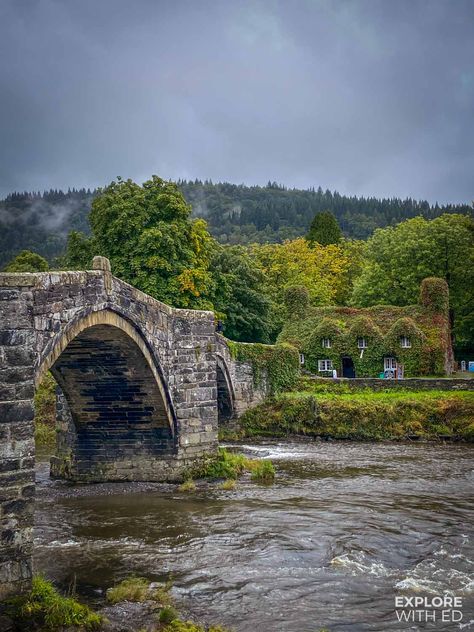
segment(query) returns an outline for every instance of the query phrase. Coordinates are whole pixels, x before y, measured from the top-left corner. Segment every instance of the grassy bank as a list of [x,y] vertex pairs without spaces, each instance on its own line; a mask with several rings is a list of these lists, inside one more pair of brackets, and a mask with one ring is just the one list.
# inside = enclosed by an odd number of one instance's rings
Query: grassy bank
[[308,380],[301,380],[298,390],[277,395],[245,413],[241,420],[241,437],[269,436],[280,437],[293,434],[327,438],[363,440],[376,440],[414,438],[434,439],[447,437],[474,441],[474,392],[418,391],[391,390],[375,392],[367,389],[356,391],[344,385],[319,384]]

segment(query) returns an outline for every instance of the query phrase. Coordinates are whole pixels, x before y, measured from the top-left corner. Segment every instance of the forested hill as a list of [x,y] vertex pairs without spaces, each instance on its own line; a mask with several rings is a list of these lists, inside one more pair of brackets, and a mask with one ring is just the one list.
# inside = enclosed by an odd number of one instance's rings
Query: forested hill
[[[354,238],[367,238],[376,228],[396,224],[405,219],[419,215],[432,219],[446,212],[469,213],[473,209],[468,205],[431,206],[425,201],[369,198],[344,196],[321,188],[304,190],[288,189],[272,182],[263,187],[197,181],[179,181],[179,186],[188,202],[192,204],[194,215],[206,218],[212,235],[224,243],[275,242],[305,234],[316,211],[331,210],[336,216],[345,235]],[[0,268],[22,249],[32,250],[51,260],[62,253],[68,232],[72,229],[89,232],[87,217],[95,191],[71,189],[67,192],[53,191],[42,193],[15,193],[0,201]]]

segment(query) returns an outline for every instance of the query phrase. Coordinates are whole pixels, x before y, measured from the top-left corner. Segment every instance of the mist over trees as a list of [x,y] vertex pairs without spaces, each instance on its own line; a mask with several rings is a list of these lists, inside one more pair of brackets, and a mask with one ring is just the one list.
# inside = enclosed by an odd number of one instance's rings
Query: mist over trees
[[[192,216],[206,219],[211,234],[222,244],[276,243],[306,235],[316,213],[329,211],[335,216],[344,236],[355,239],[366,239],[377,228],[393,226],[402,221],[420,215],[429,220],[446,213],[470,214],[473,208],[468,205],[431,205],[425,201],[369,198],[343,196],[336,192],[312,188],[307,190],[289,189],[270,181],[265,187],[195,181],[178,181],[178,187],[192,207]],[[55,190],[42,193],[13,193],[0,202],[0,268],[22,250],[28,249],[38,253],[50,261],[64,253],[68,233],[72,230],[90,234],[88,217],[92,201],[98,192],[90,189],[72,189],[66,192]]]

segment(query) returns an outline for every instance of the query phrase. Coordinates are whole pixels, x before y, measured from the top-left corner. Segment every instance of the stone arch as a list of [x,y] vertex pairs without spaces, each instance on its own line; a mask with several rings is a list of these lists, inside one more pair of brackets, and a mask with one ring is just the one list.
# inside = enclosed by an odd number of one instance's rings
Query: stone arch
[[[95,480],[103,477],[106,470],[108,479],[137,477],[146,478],[146,470],[152,461],[175,453],[177,445],[176,420],[170,395],[155,352],[150,348],[141,332],[130,322],[114,311],[98,310],[73,320],[47,344],[36,372],[36,384],[40,381],[46,371],[50,369],[62,392],[58,433],[58,455],[51,460],[51,471],[53,475],[80,480]],[[138,473],[141,467],[145,473]]]
[[216,354],[216,368],[217,390],[218,424],[224,424],[234,418],[235,414],[235,394],[229,370],[227,364],[224,359],[220,354]]

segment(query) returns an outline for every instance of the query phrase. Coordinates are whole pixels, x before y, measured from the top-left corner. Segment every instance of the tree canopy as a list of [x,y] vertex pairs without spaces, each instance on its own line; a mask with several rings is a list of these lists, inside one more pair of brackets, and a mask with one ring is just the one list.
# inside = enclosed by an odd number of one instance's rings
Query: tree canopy
[[19,273],[24,272],[43,272],[49,270],[49,264],[43,257],[36,253],[27,250],[23,250],[6,265],[4,269],[5,272]]
[[313,219],[308,232],[306,238],[311,245],[318,243],[324,246],[332,244],[338,244],[343,236],[335,215],[329,211],[324,211],[316,214]]
[[367,243],[365,263],[361,274],[355,281],[352,299],[352,304],[360,306],[368,306],[380,303],[384,304],[405,305],[418,302],[421,281],[425,278],[432,276],[444,278],[448,282],[455,337],[458,345],[466,344],[472,339],[474,327],[474,220],[470,217],[457,214],[446,214],[431,221],[418,217],[401,223],[395,227],[377,230]]

